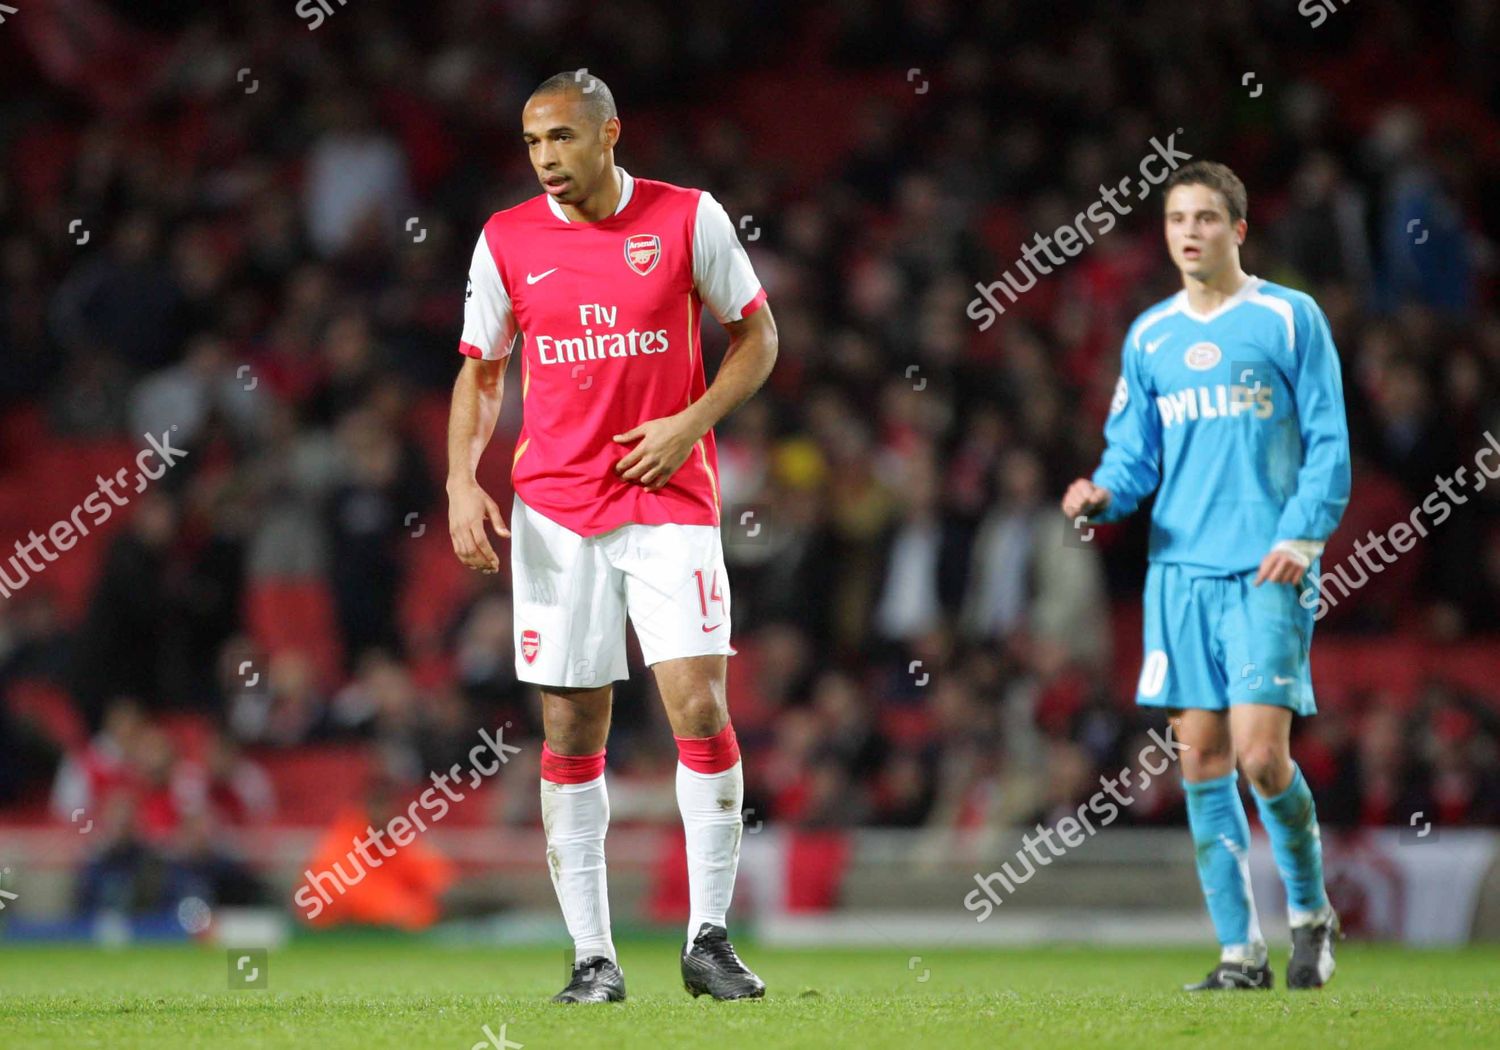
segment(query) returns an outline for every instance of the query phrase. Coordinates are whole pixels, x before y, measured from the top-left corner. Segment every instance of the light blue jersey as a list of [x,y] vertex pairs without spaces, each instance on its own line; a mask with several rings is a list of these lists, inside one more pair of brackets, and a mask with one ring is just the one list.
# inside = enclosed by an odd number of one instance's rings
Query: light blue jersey
[[1310,295],[1252,277],[1216,310],[1204,316],[1191,310],[1185,290],[1143,312],[1131,326],[1122,351],[1122,369],[1105,428],[1108,447],[1091,481],[1113,493],[1109,507],[1093,521],[1111,522],[1131,514],[1145,497],[1158,488],[1151,524],[1149,558],[1155,564],[1174,564],[1191,574],[1232,575],[1256,568],[1273,546],[1284,541],[1312,541],[1317,550],[1338,525],[1350,492],[1350,458],[1339,362],[1326,318]]

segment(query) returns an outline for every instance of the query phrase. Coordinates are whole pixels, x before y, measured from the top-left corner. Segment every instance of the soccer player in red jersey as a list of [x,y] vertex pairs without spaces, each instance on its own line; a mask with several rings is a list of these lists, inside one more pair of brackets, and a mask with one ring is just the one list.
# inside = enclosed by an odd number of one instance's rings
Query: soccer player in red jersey
[[[610,930],[604,848],[609,812],[604,773],[613,680],[628,678],[624,619],[628,615],[656,681],[680,752],[675,786],[686,833],[691,912],[681,963],[686,990],[720,999],[761,997],[765,986],[738,958],[725,933],[742,835],[743,770],[726,703],[726,659],[730,649],[730,591],[722,553],[714,426],[764,384],[777,356],[777,331],[765,296],[724,208],[706,192],[633,177],[613,162],[622,127],[605,82],[582,70],[555,75],[537,88],[523,109],[523,137],[544,193],[489,218],[472,255],[460,351],[467,356],[455,385],[449,427],[450,532],[456,555],[471,569],[492,574],[501,568],[485,528],[510,541],[517,673],[541,689],[545,735],[540,770],[549,869],[576,952],[572,979],[554,1002],[622,1001],[626,994]],[[514,454],[511,528],[476,480],[476,466],[497,424],[505,368],[518,333],[523,422]],[[730,347],[712,386],[705,385],[699,325],[705,308],[730,331]]]

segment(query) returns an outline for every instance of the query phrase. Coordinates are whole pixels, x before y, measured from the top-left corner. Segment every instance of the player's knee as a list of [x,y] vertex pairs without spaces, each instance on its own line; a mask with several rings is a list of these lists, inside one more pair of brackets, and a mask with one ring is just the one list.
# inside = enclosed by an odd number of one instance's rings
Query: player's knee
[[1239,759],[1241,769],[1245,776],[1262,795],[1279,794],[1290,780],[1291,766],[1289,751],[1285,746],[1277,742],[1255,741],[1241,749]]
[[559,755],[584,755],[596,753],[604,747],[610,722],[610,697],[608,691],[559,691],[553,693],[543,692],[543,704],[545,739],[550,749]]
[[1194,782],[1215,779],[1229,774],[1234,769],[1234,751],[1231,739],[1219,724],[1201,719],[1177,716],[1170,720],[1174,736],[1185,745],[1179,756],[1182,774],[1187,781]]
[[683,696],[676,698],[672,706],[672,721],[676,735],[688,737],[708,737],[723,730],[728,721],[727,706],[723,697],[718,695],[712,690],[706,688],[701,690],[694,690]]
[[1232,750],[1224,746],[1206,746],[1201,748],[1196,745],[1189,744],[1188,748],[1183,750],[1179,756],[1183,778],[1190,782],[1198,782],[1216,779],[1227,775],[1233,770],[1234,758]]

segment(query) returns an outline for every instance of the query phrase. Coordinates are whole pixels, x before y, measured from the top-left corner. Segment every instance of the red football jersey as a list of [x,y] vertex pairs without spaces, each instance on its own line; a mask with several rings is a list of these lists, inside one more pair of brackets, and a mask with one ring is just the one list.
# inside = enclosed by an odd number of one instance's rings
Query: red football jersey
[[460,352],[492,361],[509,355],[517,332],[523,337],[520,377],[524,415],[511,469],[514,489],[526,504],[582,535],[594,535],[628,524],[719,524],[717,462],[713,434],[706,435],[663,489],[653,491],[619,478],[613,467],[634,447],[612,439],[645,421],[681,412],[706,391],[699,326],[705,306],[721,322],[737,321],[758,309],[766,298],[726,211],[709,193],[630,176],[621,169],[622,191],[616,213],[595,223],[570,222],[552,198],[545,193],[490,217],[476,246],[470,268]]

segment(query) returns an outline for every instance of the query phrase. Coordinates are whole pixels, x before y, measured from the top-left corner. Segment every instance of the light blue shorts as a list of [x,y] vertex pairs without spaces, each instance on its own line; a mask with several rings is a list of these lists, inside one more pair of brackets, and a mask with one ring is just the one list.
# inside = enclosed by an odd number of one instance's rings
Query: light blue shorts
[[1285,706],[1301,716],[1316,712],[1310,671],[1309,652],[1316,608],[1308,609],[1298,601],[1300,588],[1291,584],[1253,583],[1256,571],[1227,576],[1199,575],[1176,564],[1150,564],[1144,591],[1144,659],[1137,691],[1137,703],[1144,706],[1222,711],[1235,704],[1252,703]]

